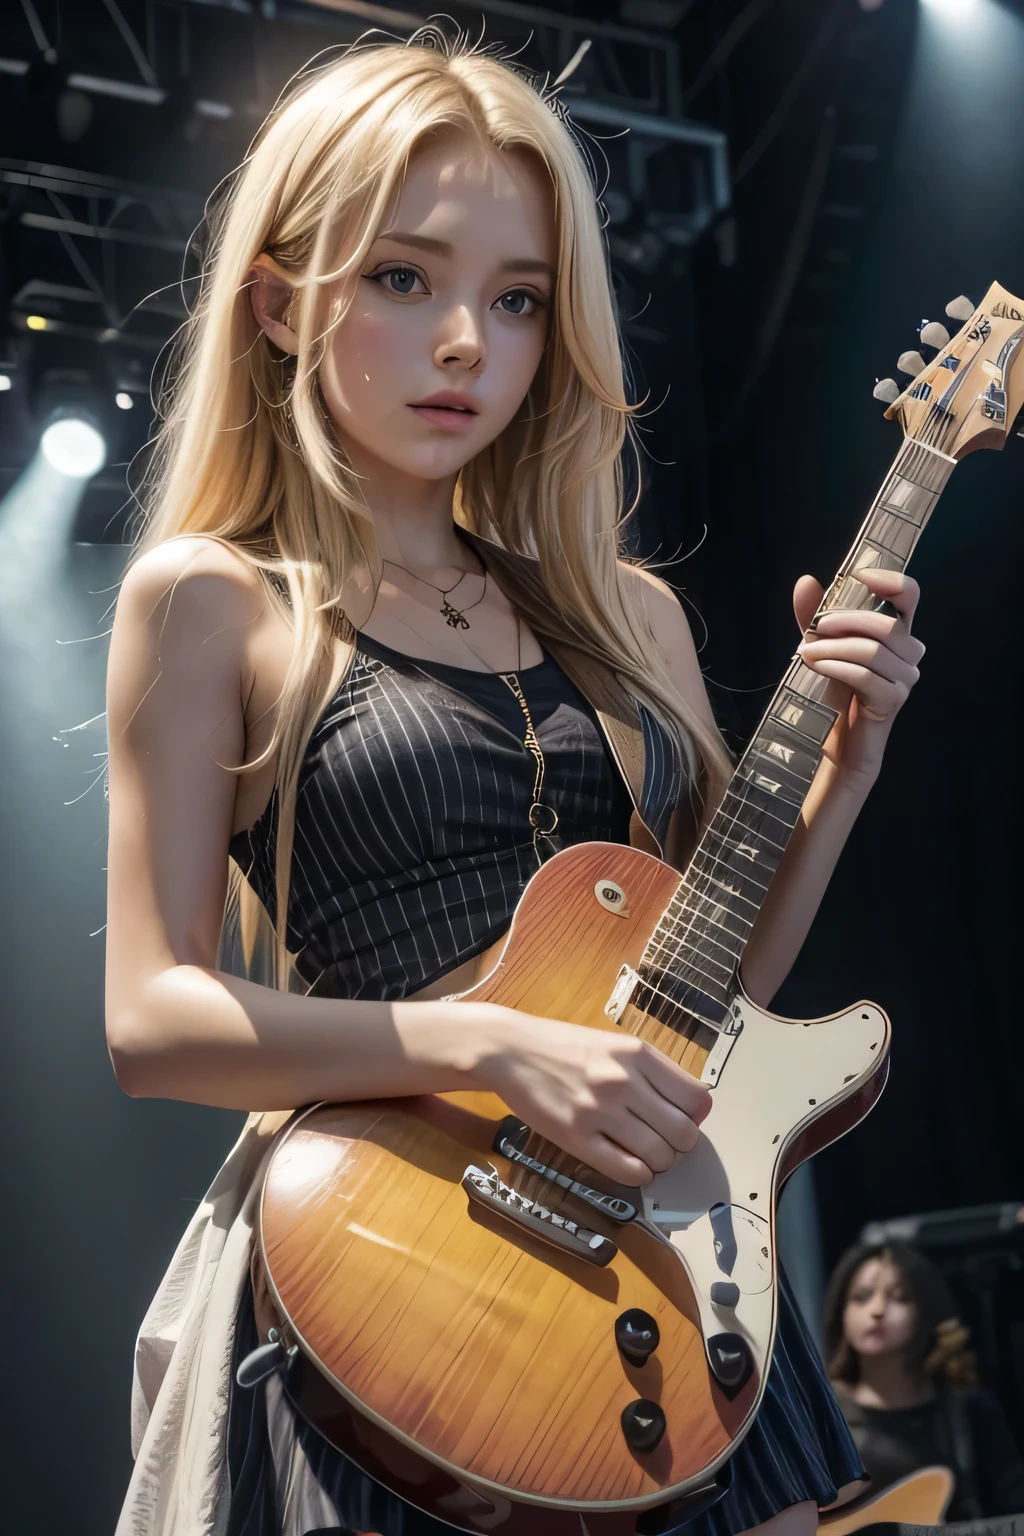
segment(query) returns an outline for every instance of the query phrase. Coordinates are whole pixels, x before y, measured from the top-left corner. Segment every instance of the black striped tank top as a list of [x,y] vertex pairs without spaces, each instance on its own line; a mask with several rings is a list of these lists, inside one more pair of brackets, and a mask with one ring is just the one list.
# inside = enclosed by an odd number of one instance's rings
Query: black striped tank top
[[[591,840],[627,842],[632,800],[609,753],[594,711],[551,656],[517,674],[545,763],[541,802],[558,816],[552,832],[537,832],[529,822],[536,784],[536,754],[527,749],[524,710],[503,676],[417,660],[360,635],[352,668],[312,732],[299,776],[288,922],[288,946],[303,984],[315,995],[390,1000],[412,994],[485,949],[506,930],[524,886],[543,860],[572,843]],[[684,784],[682,767],[662,725],[641,706],[646,771],[639,812],[660,841]],[[258,822],[232,839],[230,852],[273,918],[276,790]]]

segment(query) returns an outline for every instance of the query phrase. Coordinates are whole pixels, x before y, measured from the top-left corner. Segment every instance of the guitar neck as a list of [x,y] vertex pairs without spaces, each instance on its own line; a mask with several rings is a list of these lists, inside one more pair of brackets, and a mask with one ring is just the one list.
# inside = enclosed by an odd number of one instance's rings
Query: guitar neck
[[[688,865],[671,902],[647,946],[639,968],[640,979],[653,994],[645,1007],[681,1029],[690,1015],[720,1031],[728,1027],[738,965],[759,910],[794,829],[838,711],[825,702],[830,681],[795,657],[778,687]],[[833,608],[877,609],[882,603],[852,572],[871,567],[903,572],[957,461],[908,437],[894,461],[847,556],[825,594],[810,627],[815,630],[819,617]]]

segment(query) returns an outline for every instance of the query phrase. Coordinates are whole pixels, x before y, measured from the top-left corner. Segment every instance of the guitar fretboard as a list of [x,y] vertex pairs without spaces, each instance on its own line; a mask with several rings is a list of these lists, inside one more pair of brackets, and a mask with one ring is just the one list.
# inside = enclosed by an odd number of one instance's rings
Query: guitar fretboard
[[[740,959],[771,880],[779,866],[838,713],[824,701],[830,680],[808,668],[798,657],[793,660],[738,765],[723,798],[703,834],[673,898],[646,948],[639,967],[641,988],[633,1003],[683,1031],[696,1019],[718,1030],[726,1027]],[[893,464],[847,556],[823,598],[810,628],[815,629],[819,616],[833,608],[876,609],[882,604],[851,572],[872,567],[903,572],[955,464],[955,459],[908,438]]]

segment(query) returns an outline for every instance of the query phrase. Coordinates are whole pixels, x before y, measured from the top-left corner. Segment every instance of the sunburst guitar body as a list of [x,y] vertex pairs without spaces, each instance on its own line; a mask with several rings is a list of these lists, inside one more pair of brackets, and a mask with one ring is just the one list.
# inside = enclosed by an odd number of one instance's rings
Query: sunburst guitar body
[[[766,1387],[777,1318],[776,1201],[784,1180],[801,1161],[860,1121],[887,1078],[890,1022],[869,1002],[816,1021],[790,1021],[753,1006],[738,983],[738,958],[846,696],[795,657],[683,874],[633,848],[592,842],[561,851],[532,876],[492,969],[465,997],[644,1038],[710,1087],[714,1103],[695,1149],[641,1190],[615,1186],[539,1137],[494,1095],[478,1091],[311,1107],[292,1118],[271,1155],[259,1213],[256,1298],[262,1345],[239,1372],[247,1384],[278,1368],[294,1407],[367,1473],[426,1513],[468,1531],[524,1536],[607,1536],[658,1536],[720,1495],[724,1465],[751,1425]],[[975,446],[1000,446],[1024,395],[1010,375],[1024,332],[1022,303],[995,285],[889,412],[901,418],[906,440],[821,607],[875,605],[876,599],[851,573],[868,564],[903,569],[957,460]]]

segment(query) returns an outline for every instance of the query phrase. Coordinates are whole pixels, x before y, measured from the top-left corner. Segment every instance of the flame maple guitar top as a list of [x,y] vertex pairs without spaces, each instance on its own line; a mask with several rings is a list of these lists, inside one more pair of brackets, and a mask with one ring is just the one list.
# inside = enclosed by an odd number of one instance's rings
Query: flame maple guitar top
[[[677,1254],[644,1229],[614,1222],[491,1150],[497,1125],[510,1110],[492,1093],[459,1093],[316,1107],[287,1132],[268,1169],[261,1214],[261,1250],[279,1311],[330,1380],[362,1413],[441,1466],[545,1504],[655,1505],[674,1487],[724,1459],[760,1388],[755,1376],[731,1402],[710,1375],[690,1282]],[[714,1035],[689,1039],[629,1008],[617,1026],[603,1012],[621,965],[635,965],[679,881],[671,867],[625,846],[587,843],[560,855],[537,873],[519,904],[501,960],[469,996],[596,1028],[627,1029],[648,1039],[697,1076]],[[615,1241],[620,1250],[605,1269],[563,1252],[469,1201],[460,1181],[470,1164],[493,1166],[520,1191]],[[657,1352],[641,1368],[628,1364],[615,1344],[614,1321],[633,1306],[654,1315],[662,1337]],[[637,1398],[655,1399],[665,1411],[668,1428],[655,1452],[631,1452],[620,1428],[620,1411]],[[595,883],[610,880],[626,891],[626,916],[607,910],[595,898]],[[574,1173],[581,1167],[536,1138],[530,1152]]]

